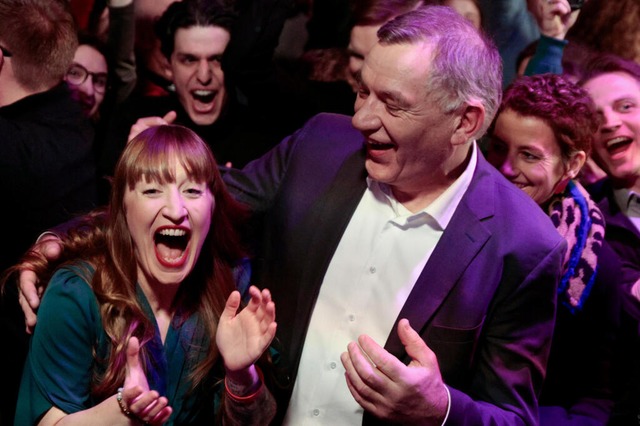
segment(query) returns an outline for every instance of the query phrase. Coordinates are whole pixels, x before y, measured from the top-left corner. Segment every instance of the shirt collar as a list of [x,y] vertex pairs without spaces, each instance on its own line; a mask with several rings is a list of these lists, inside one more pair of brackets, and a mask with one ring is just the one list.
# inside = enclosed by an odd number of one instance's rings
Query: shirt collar
[[476,142],[473,140],[471,150],[471,157],[465,169],[459,177],[441,194],[429,205],[424,209],[416,213],[412,213],[396,200],[389,186],[367,177],[367,184],[370,191],[377,192],[382,192],[389,202],[398,218],[402,218],[408,224],[415,222],[422,222],[430,217],[434,219],[442,230],[446,228],[450,221],[462,198],[466,192],[472,180],[477,163],[477,149]]
[[640,194],[637,193],[627,188],[620,188],[618,189],[614,189],[613,192],[615,200],[618,205],[623,213],[627,216],[640,216]]

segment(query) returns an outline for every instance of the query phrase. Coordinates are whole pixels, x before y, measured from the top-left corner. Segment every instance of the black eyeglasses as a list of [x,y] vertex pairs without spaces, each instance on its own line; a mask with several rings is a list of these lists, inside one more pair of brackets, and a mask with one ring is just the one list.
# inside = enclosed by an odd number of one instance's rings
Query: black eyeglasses
[[92,83],[95,91],[99,93],[104,93],[108,84],[108,77],[107,73],[95,73],[89,72],[86,68],[79,64],[73,63],[67,72],[65,79],[67,82],[73,85],[82,85],[86,80],[90,74],[92,78]]
[[1,45],[0,46],[0,50],[2,53],[4,57],[11,57],[12,55],[12,53],[6,49],[6,48]]

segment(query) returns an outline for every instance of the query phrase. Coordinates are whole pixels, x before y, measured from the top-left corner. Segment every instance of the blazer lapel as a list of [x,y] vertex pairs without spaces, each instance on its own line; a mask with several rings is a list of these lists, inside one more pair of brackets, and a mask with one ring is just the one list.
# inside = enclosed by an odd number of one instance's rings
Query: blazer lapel
[[394,325],[385,345],[385,349],[400,359],[406,358],[404,347],[397,334],[397,323],[402,318],[407,318],[413,328],[419,332],[425,327],[477,254],[491,236],[491,232],[482,224],[483,220],[493,215],[493,188],[495,183],[487,171],[488,164],[478,152],[478,163],[472,182],[457,208],[451,220],[414,286]]
[[[364,167],[364,151],[358,151],[349,157],[342,166],[329,189],[315,203],[310,214],[303,223],[303,231],[310,235],[308,242],[308,247],[303,255],[304,259],[302,271],[303,281],[311,283],[315,289],[319,290],[324,274],[346,228],[366,188],[366,171]],[[314,256],[308,256],[311,252]]]
[[289,353],[289,360],[293,373],[290,377],[294,377],[309,321],[327,268],[352,215],[356,208],[366,187],[363,152],[357,152],[346,159],[329,188],[320,194],[305,216],[286,240],[286,246],[289,268],[283,283],[284,294],[276,294],[278,303],[286,303],[290,308],[279,317],[289,327],[279,329],[279,335],[285,345],[283,350]]
[[633,234],[636,239],[640,239],[640,233],[627,216],[621,211],[614,198],[612,191],[598,203],[598,206],[605,216],[606,227],[616,227],[627,230]]

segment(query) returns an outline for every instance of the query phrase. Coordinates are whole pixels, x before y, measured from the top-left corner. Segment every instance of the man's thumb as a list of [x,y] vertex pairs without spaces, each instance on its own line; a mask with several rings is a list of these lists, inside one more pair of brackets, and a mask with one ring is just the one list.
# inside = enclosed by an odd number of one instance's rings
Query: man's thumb
[[425,366],[431,364],[432,361],[435,355],[429,348],[418,333],[412,328],[407,319],[401,319],[398,324],[398,335],[405,348],[408,355],[414,360]]

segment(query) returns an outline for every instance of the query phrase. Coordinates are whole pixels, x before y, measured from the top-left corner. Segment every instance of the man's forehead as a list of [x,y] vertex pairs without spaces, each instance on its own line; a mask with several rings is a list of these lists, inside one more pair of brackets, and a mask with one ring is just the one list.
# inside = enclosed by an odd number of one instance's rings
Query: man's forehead
[[421,41],[402,43],[394,43],[376,42],[369,53],[365,58],[364,65],[371,72],[375,74],[378,72],[396,72],[405,75],[416,75],[429,68],[433,57],[433,47],[431,43],[426,40]]
[[179,40],[206,41],[210,41],[223,40],[231,38],[231,33],[225,28],[215,25],[191,25],[193,26],[182,28],[178,28],[174,37],[176,42]]
[[[594,91],[593,88],[600,89],[602,93],[607,93],[613,97],[620,94],[620,92],[624,92],[624,96],[633,95],[640,95],[640,81],[636,77],[625,71],[613,71],[611,72],[605,72],[597,75],[584,82],[583,86],[589,90]],[[606,79],[606,82],[601,81]]]
[[230,39],[230,34],[228,30],[219,26],[212,25],[208,26],[193,26],[185,28],[180,28],[176,31],[174,39],[176,49],[187,50],[194,48],[201,50],[205,48],[218,51],[221,49],[224,50]]

